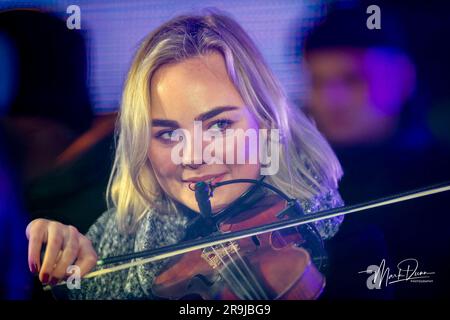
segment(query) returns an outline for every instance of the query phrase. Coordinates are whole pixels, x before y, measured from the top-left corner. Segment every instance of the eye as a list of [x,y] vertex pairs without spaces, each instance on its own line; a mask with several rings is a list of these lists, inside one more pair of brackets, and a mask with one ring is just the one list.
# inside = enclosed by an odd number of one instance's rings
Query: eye
[[174,134],[175,130],[164,130],[159,132],[154,136],[158,139],[165,143],[170,143],[174,142],[172,139],[172,138]]
[[233,121],[232,121],[228,119],[220,119],[213,122],[208,129],[218,130],[220,131],[224,131],[228,128],[233,124]]

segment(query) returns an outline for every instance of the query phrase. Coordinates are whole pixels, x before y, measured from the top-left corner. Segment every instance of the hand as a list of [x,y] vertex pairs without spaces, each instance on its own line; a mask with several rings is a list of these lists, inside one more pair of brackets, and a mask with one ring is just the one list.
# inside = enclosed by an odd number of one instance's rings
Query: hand
[[[89,239],[83,235],[73,226],[68,226],[58,222],[45,219],[36,219],[29,223],[26,229],[26,235],[29,241],[28,254],[28,262],[31,273],[39,273],[39,279],[44,284],[54,285],[67,276],[66,270],[69,265],[75,265],[79,267],[81,277],[90,271],[96,265],[97,259],[97,255]],[[41,250],[44,243],[47,244],[43,260],[41,265]]]

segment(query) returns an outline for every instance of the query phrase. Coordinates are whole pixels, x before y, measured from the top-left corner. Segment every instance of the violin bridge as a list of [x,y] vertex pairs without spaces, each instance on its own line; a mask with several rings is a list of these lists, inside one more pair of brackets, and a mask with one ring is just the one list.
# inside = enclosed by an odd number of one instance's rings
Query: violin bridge
[[222,265],[228,259],[234,254],[238,254],[239,250],[239,246],[237,242],[233,241],[227,243],[223,245],[217,245],[212,247],[204,248],[201,257],[208,262],[209,265],[214,269],[215,269]]

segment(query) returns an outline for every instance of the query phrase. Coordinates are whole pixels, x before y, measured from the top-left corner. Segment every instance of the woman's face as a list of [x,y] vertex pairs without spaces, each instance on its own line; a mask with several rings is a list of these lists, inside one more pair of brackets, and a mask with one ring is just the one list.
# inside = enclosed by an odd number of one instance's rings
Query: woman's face
[[[222,54],[214,52],[209,54],[188,59],[181,62],[162,66],[155,72],[151,82],[151,114],[152,128],[148,156],[157,179],[163,190],[173,199],[196,211],[199,211],[194,193],[188,186],[199,181],[211,181],[215,182],[244,178],[255,179],[259,177],[260,171],[259,161],[249,164],[248,157],[252,150],[247,142],[244,147],[245,163],[239,162],[226,156],[231,150],[236,154],[238,147],[236,143],[226,143],[225,129],[252,129],[257,132],[258,126],[255,119],[244,104],[243,100],[228,76]],[[202,155],[205,148],[211,147],[211,142],[198,140],[198,134],[194,135],[194,121],[201,120],[202,133],[208,130],[213,133],[221,133],[223,146],[211,154],[217,157],[223,156],[223,163],[206,163]],[[221,210],[242,194],[251,185],[247,184],[234,184],[217,188],[211,200],[213,212]],[[183,147],[179,153],[180,164],[173,160],[172,150],[181,142],[171,140],[176,129],[182,129],[189,134],[184,135]]]

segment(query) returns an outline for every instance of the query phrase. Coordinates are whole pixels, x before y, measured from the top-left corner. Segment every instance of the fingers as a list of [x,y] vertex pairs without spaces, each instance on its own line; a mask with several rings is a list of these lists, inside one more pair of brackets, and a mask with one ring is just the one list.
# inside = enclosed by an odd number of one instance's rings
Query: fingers
[[54,285],[66,276],[66,273],[68,266],[73,264],[77,257],[79,250],[79,241],[80,235],[77,229],[72,226],[68,226],[64,235],[64,240],[62,245],[63,249],[62,253],[60,257],[57,261],[55,266],[50,276],[50,280],[49,281],[50,285]]
[[41,254],[42,244],[46,242],[47,238],[47,220],[41,219],[36,219],[31,222],[27,227],[26,231],[26,235],[29,241],[28,250],[28,260],[29,268],[32,273],[38,273],[41,268]]
[[[44,219],[36,219],[27,226],[26,235],[29,240],[29,247],[28,260],[30,271],[35,273],[39,271],[39,278],[42,283],[53,285],[67,276],[68,267],[76,261],[76,265],[80,268],[80,276],[83,276],[96,266],[97,256],[89,239],[78,232],[76,228],[72,226],[67,226],[57,222]],[[41,251],[44,242],[46,245],[45,253],[41,265]]]
[[98,258],[96,253],[92,246],[92,245],[89,239],[85,237],[80,237],[80,243],[78,257],[77,261],[75,263],[80,269],[80,276],[82,277],[95,267]]
[[60,223],[54,221],[48,222],[47,233],[47,245],[41,270],[40,269],[39,277],[40,281],[45,284],[49,282],[52,273],[58,257],[58,255],[62,248],[64,238],[64,234]]

